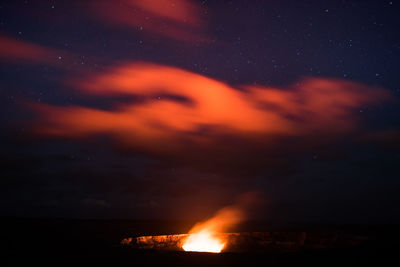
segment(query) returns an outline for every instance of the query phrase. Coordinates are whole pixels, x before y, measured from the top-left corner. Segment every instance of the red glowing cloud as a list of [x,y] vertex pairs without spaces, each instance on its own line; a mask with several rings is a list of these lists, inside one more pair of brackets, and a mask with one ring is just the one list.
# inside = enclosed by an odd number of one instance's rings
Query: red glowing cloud
[[[352,131],[358,126],[354,110],[368,104],[373,104],[388,97],[385,91],[352,82],[333,79],[308,78],[292,87],[284,89],[256,86],[243,86],[240,90],[220,81],[181,69],[173,67],[140,62],[120,65],[105,72],[92,75],[84,79],[72,82],[86,95],[98,96],[139,96],[145,98],[143,102],[130,104],[114,103],[114,110],[104,110],[81,106],[71,106],[67,107],[46,105],[36,105],[35,109],[41,115],[34,126],[35,132],[48,136],[83,138],[99,135],[108,136],[124,146],[152,151],[184,149],[188,143],[203,146],[215,145],[221,135],[243,139],[262,138],[269,136],[305,136],[315,134],[322,134],[332,136]],[[159,97],[161,95],[173,95],[189,101],[179,101],[175,99]]]
[[104,22],[115,25],[124,26],[155,35],[169,38],[181,41],[192,42],[205,41],[206,39],[202,33],[204,27],[204,23],[199,15],[202,13],[200,7],[191,1],[187,0],[123,0],[115,1],[102,0],[98,1],[94,1],[91,6],[96,15],[102,17]]
[[27,42],[21,41],[8,37],[0,35],[0,59],[3,60],[13,62],[21,62],[42,63],[46,64],[53,65],[57,64],[58,57],[65,54],[65,53],[57,50],[34,44]]

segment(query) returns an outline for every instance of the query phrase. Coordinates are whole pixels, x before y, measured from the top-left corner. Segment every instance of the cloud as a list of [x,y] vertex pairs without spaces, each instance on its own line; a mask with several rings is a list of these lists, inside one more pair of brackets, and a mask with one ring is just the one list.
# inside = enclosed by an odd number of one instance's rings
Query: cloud
[[66,53],[58,50],[30,43],[25,41],[21,41],[10,37],[0,35],[0,60],[12,62],[19,62],[40,63],[52,65],[56,65],[59,64],[59,57],[63,57]]
[[[100,136],[108,137],[121,147],[146,151],[167,153],[185,151],[190,147],[211,149],[223,147],[227,140],[241,140],[242,144],[251,143],[256,140],[264,147],[268,147],[268,140],[276,140],[273,138],[322,136],[332,138],[356,131],[358,127],[358,110],[362,107],[379,103],[390,97],[385,90],[339,79],[305,78],[294,85],[283,88],[277,88],[262,86],[232,86],[224,82],[174,67],[143,62],[120,64],[101,73],[95,73],[71,82],[84,97],[99,98],[108,98],[114,107],[108,110],[84,106],[58,106],[42,104],[31,105],[38,115],[32,126],[34,131],[40,135],[65,138],[84,139]],[[122,102],[117,100],[121,98],[140,97],[144,101]]]
[[101,0],[99,1],[93,1],[90,6],[95,15],[102,19],[102,22],[109,24],[128,27],[140,31],[157,36],[163,36],[175,40],[193,43],[207,40],[203,33],[205,24],[200,15],[202,12],[201,7],[191,1],[187,0],[124,0],[115,1]]

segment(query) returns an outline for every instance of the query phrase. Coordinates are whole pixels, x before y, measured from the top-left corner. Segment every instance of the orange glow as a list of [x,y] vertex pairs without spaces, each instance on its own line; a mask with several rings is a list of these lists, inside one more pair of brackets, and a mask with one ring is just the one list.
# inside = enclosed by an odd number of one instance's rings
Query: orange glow
[[225,245],[225,242],[212,235],[213,234],[206,231],[203,231],[198,233],[189,235],[189,236],[185,241],[183,246],[182,247],[185,251],[206,252],[210,252],[217,253],[221,252]]
[[93,2],[92,8],[98,16],[104,19],[104,22],[129,27],[133,29],[160,36],[164,36],[175,40],[191,42],[205,41],[207,39],[201,34],[205,24],[198,14],[202,13],[200,7],[192,1],[186,0],[126,0],[114,1],[102,0]]
[[225,207],[221,209],[211,218],[205,222],[196,224],[189,232],[188,237],[183,242],[182,248],[186,251],[211,252],[221,252],[227,244],[227,235],[220,235],[245,219],[245,211],[256,203],[257,195],[253,192],[249,192],[240,197],[238,204]]
[[[43,135],[77,138],[82,138],[101,135],[109,137],[125,147],[143,149],[149,151],[185,150],[188,144],[202,146],[214,146],[224,136],[229,136],[243,140],[257,138],[264,140],[272,136],[304,136],[323,133],[326,137],[349,133],[357,128],[357,109],[369,104],[374,104],[388,97],[386,91],[352,82],[334,79],[310,78],[302,80],[298,85],[283,89],[258,86],[242,86],[240,90],[226,83],[178,68],[141,62],[120,65],[109,69],[103,73],[92,74],[85,78],[70,82],[87,96],[100,97],[114,96],[141,97],[144,101],[137,103],[125,103],[113,102],[114,108],[105,110],[82,106],[55,106],[39,104],[34,107],[40,115],[33,128],[36,132]],[[181,100],[165,97],[169,95],[179,96]]]

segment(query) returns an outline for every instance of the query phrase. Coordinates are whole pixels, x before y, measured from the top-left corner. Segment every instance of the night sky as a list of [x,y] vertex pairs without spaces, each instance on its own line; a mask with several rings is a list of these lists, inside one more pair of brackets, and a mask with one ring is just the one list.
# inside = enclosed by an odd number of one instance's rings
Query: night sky
[[0,89],[1,94],[0,171],[0,215],[49,218],[166,219],[204,219],[245,192],[256,191],[262,196],[263,205],[252,218],[280,222],[373,223],[400,222],[400,81],[399,77],[400,47],[400,1],[297,1],[255,1],[124,0],[63,1],[3,0],[0,4]]

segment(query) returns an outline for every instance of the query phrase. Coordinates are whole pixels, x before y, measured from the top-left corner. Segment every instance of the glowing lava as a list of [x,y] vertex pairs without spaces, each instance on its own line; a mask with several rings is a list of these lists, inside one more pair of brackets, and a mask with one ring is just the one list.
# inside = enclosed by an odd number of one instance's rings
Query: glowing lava
[[189,231],[188,236],[183,242],[182,248],[186,251],[209,252],[218,253],[222,251],[229,240],[223,234],[231,227],[243,220],[245,207],[247,206],[254,197],[252,193],[246,193],[239,200],[239,204],[228,206],[221,209],[216,212],[213,217],[204,222],[198,223]]
[[185,251],[207,252],[219,253],[224,248],[225,244],[226,243],[222,241],[214,236],[210,232],[204,231],[201,232],[188,235],[190,236],[185,240],[185,241],[182,247]]

